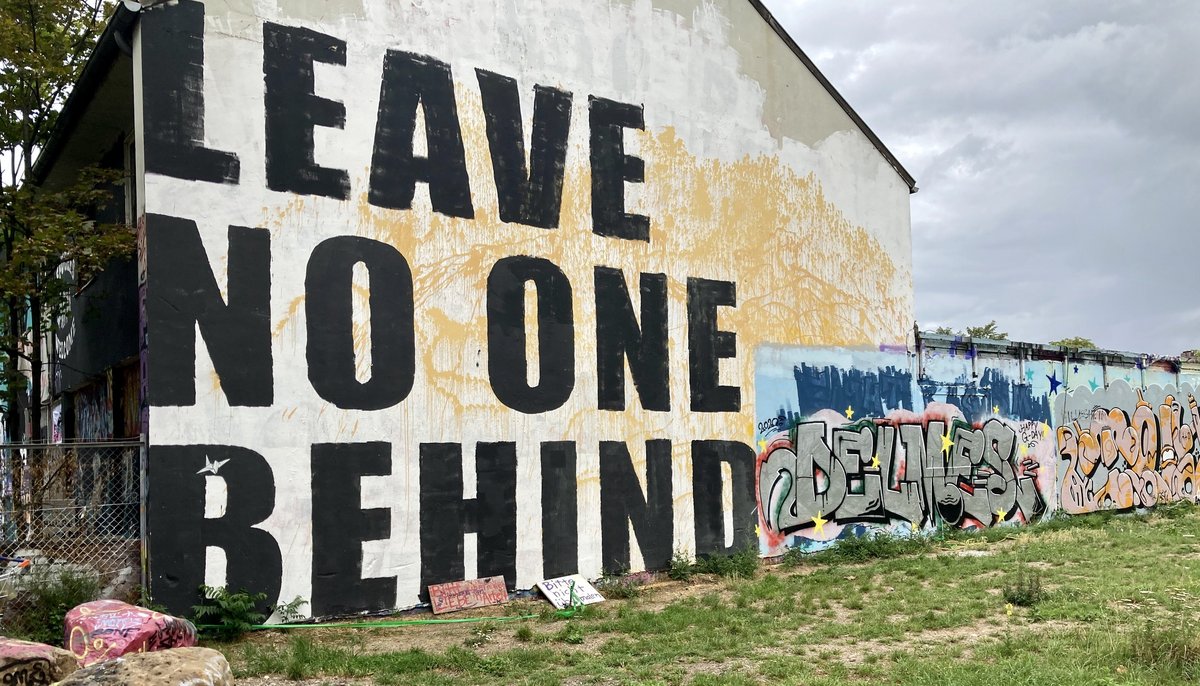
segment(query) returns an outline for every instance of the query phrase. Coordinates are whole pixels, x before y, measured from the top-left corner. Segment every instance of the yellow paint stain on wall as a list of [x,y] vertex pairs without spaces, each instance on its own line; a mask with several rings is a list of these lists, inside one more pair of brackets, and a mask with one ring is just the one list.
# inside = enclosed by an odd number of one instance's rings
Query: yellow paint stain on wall
[[[414,278],[417,366],[413,395],[406,403],[418,424],[430,421],[497,425],[496,434],[525,433],[538,420],[505,408],[492,391],[487,370],[486,280],[495,263],[504,258],[523,254],[547,259],[565,272],[573,289],[576,386],[568,403],[553,413],[554,435],[535,436],[546,441],[600,436],[611,440],[666,437],[741,439],[753,435],[754,351],[761,344],[844,346],[904,342],[910,322],[909,295],[898,287],[897,268],[882,246],[864,228],[852,225],[826,197],[813,174],[793,169],[776,157],[768,155],[725,161],[695,157],[672,128],[626,134],[639,137],[638,150],[646,164],[645,183],[627,192],[630,211],[650,216],[650,242],[608,238],[592,233],[590,167],[586,140],[573,138],[568,151],[559,227],[550,230],[499,221],[488,145],[477,92],[460,86],[457,93],[475,216],[471,219],[448,217],[431,210],[425,185],[418,184],[413,210],[395,211],[370,206],[363,181],[346,231],[393,245],[408,261]],[[628,378],[626,412],[596,410],[594,267],[621,268],[636,304],[639,272],[665,273],[668,279],[671,413],[643,411]],[[738,307],[720,309],[719,326],[737,334],[737,358],[721,363],[722,383],[741,387],[740,413],[695,414],[689,409],[686,281],[690,276],[736,282]],[[299,200],[271,219],[286,224],[317,210]],[[303,302],[302,296],[293,299],[273,332],[282,336]],[[355,326],[355,349],[360,353],[370,342],[360,324]],[[677,456],[688,454],[687,439],[674,447]],[[304,216],[304,224],[322,226],[311,216]]]

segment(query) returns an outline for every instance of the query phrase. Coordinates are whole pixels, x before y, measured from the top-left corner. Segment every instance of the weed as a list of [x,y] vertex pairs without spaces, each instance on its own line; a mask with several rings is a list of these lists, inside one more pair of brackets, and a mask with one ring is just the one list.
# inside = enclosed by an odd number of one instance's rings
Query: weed
[[492,634],[496,631],[497,627],[495,623],[491,622],[483,622],[472,627],[470,636],[464,640],[464,646],[471,648],[477,648],[482,646],[491,640]]
[[265,615],[256,609],[257,604],[266,600],[266,594],[262,593],[252,595],[244,591],[234,593],[223,587],[214,587],[200,585],[202,600],[200,604],[193,606],[193,616],[201,632],[209,635],[218,640],[231,641],[239,638],[265,619]]
[[521,642],[529,642],[533,640],[534,636],[533,630],[527,625],[521,625],[516,631],[514,637]]
[[1192,512],[1195,506],[1193,502],[1186,500],[1171,500],[1165,497],[1159,500],[1154,510],[1154,515],[1168,519],[1177,519],[1186,515]]
[[730,556],[713,555],[699,558],[694,566],[696,572],[716,575],[728,578],[753,578],[760,564],[757,548],[752,545]]
[[577,645],[584,643],[584,631],[579,623],[571,621],[555,636],[557,640],[564,643]]
[[1160,666],[1179,670],[1191,679],[1200,674],[1200,625],[1193,621],[1173,616],[1172,621],[1156,624],[1151,620],[1133,634],[1130,644],[1131,659],[1151,667]]
[[690,581],[694,573],[694,567],[692,559],[687,553],[680,549],[676,549],[671,559],[668,573],[668,577],[673,580],[680,581]]
[[1014,583],[1005,585],[1003,591],[1004,600],[1013,605],[1023,607],[1032,607],[1046,598],[1047,593],[1043,586],[1041,576],[1036,572],[1027,569],[1023,569],[1018,572]]
[[287,603],[276,604],[271,607],[271,614],[277,614],[281,623],[286,624],[295,623],[304,618],[301,608],[309,603],[300,596],[296,596],[293,600]]
[[633,599],[641,596],[643,582],[635,578],[620,576],[606,576],[596,583],[596,588],[607,599]]
[[150,596],[148,587],[144,586],[138,586],[134,591],[131,601],[133,604],[163,614],[169,614],[166,607],[153,601]]
[[10,637],[57,645],[63,640],[65,614],[78,605],[99,598],[100,588],[96,577],[72,571],[43,572],[33,572],[23,584],[24,589],[5,601],[0,608],[0,622],[4,634]]

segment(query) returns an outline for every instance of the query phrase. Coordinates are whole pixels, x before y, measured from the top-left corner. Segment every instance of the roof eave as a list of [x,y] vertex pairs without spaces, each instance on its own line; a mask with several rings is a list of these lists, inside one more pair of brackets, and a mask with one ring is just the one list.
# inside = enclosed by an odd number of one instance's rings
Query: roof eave
[[127,50],[130,43],[131,30],[137,19],[138,13],[127,9],[123,3],[119,3],[106,25],[57,117],[49,138],[40,151],[29,174],[29,180],[37,186],[43,183],[58,160],[72,132],[78,124],[121,51]]
[[834,99],[907,185],[911,194],[918,191],[914,177],[908,172],[895,156],[850,105],[779,23],[769,9],[759,0],[748,0],[768,24]]

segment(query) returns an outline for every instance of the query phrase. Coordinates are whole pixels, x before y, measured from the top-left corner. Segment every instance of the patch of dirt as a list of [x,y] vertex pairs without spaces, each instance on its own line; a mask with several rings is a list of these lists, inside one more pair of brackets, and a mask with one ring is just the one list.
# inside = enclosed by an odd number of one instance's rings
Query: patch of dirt
[[[1031,623],[1020,617],[1007,617],[1002,620],[997,618],[984,618],[965,626],[923,631],[907,635],[899,641],[892,638],[861,640],[851,643],[841,640],[830,641],[819,645],[807,646],[807,651],[827,659],[833,659],[849,667],[864,664],[869,655],[885,655],[897,652],[911,653],[930,645],[945,645],[966,644],[960,659],[970,659],[973,655],[973,646],[998,639],[1004,634],[1012,633],[1014,629],[1031,629],[1037,634],[1054,632],[1085,625],[1070,622],[1054,621]],[[785,655],[796,655],[798,651],[781,648],[764,648],[756,651],[756,655],[763,657]]]

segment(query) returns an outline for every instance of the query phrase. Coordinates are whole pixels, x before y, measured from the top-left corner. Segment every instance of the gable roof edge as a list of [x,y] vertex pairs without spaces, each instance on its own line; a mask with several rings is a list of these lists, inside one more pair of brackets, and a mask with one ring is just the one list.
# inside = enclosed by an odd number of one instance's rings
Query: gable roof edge
[[838,104],[908,186],[911,194],[918,191],[914,177],[908,172],[895,156],[850,105],[813,62],[796,43],[761,0],[747,0],[764,20],[784,42]]

